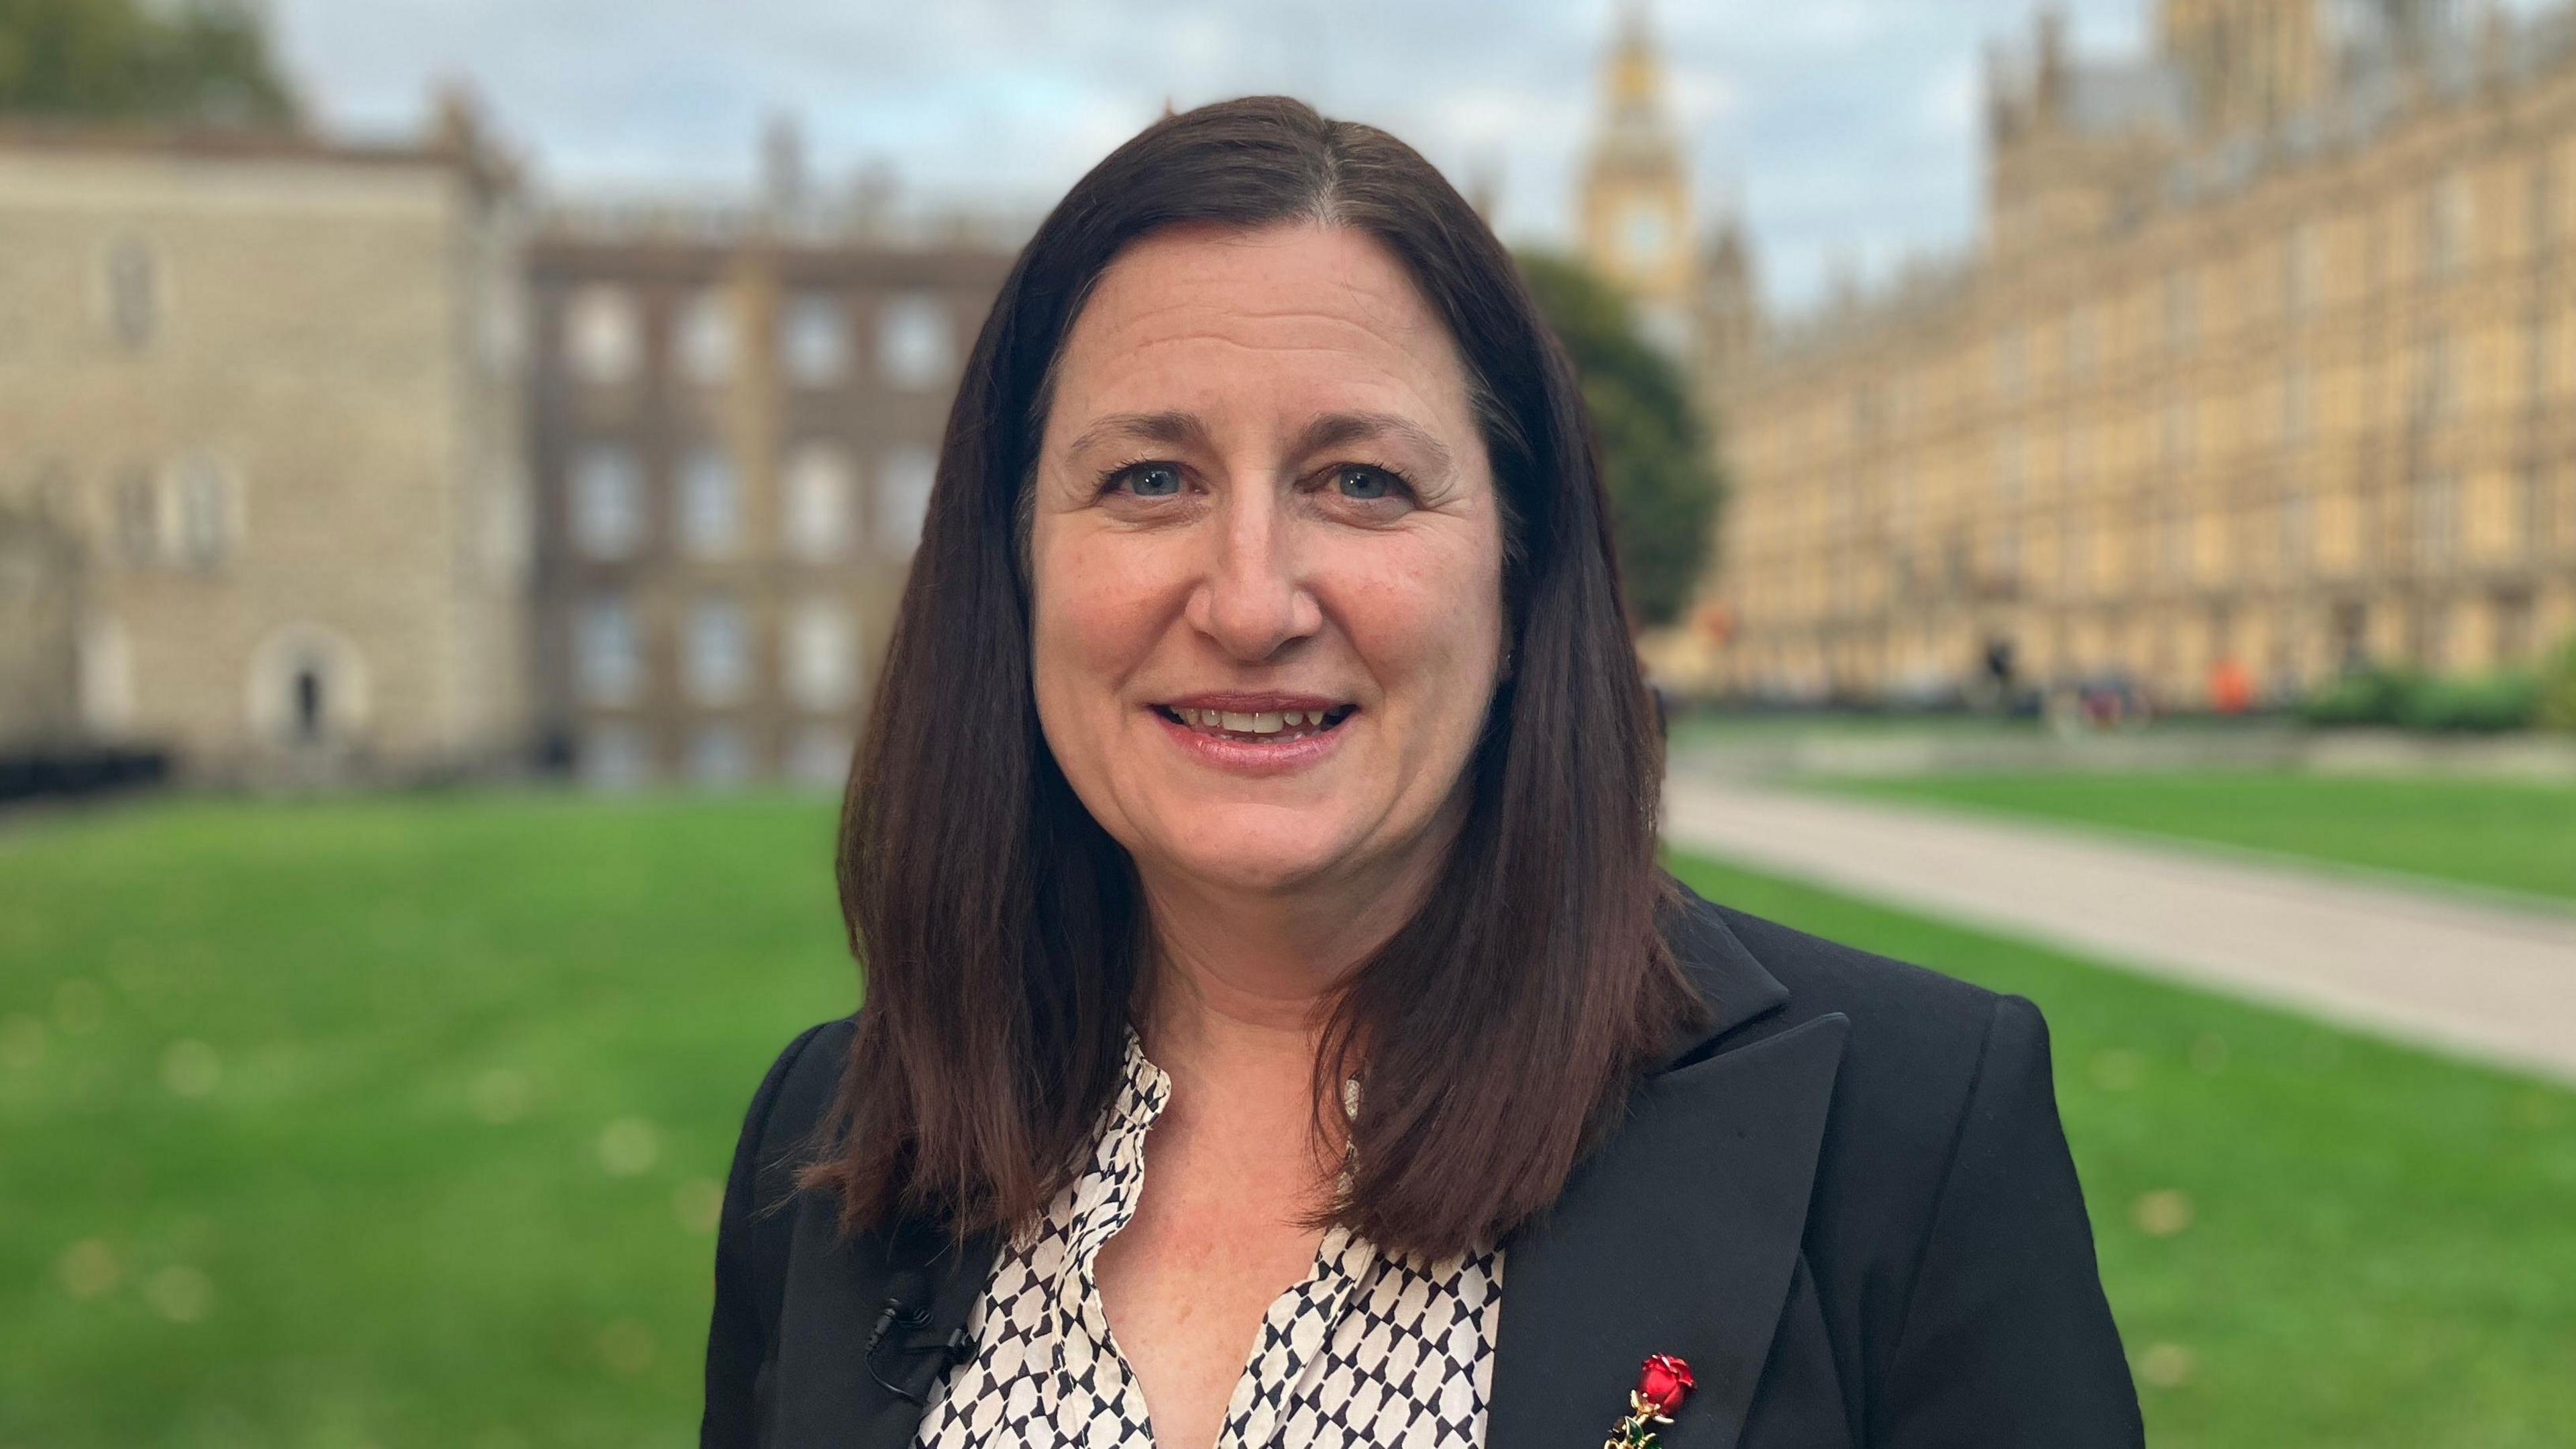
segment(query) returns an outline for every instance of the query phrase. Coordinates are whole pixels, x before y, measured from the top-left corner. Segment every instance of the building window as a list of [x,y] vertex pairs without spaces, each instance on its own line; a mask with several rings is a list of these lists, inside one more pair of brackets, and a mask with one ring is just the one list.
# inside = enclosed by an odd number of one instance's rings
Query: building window
[[846,450],[833,443],[806,443],[791,454],[785,469],[782,518],[785,548],[794,555],[811,560],[825,560],[840,556],[848,550],[853,516],[853,470]]
[[847,367],[847,326],[842,303],[832,296],[808,293],[793,297],[786,306],[781,333],[782,364],[792,381],[806,387],[828,386],[842,379]]
[[2010,329],[1998,335],[1994,347],[1994,364],[1995,386],[1998,396],[2007,401],[2017,399],[2023,394],[2026,384],[2026,347],[2023,335],[2018,329]]
[[2516,589],[2500,591],[2491,598],[2494,656],[2499,663],[2519,663],[2531,653],[2533,642],[2533,599],[2529,592]]
[[2285,241],[2284,274],[2284,306],[2291,318],[2305,318],[2317,305],[2322,268],[2321,247],[2317,226],[2312,222],[2302,221],[2293,227]]
[[1997,440],[1994,461],[1994,477],[1997,500],[2007,507],[2016,507],[2025,500],[2027,485],[2024,436],[2018,427],[2006,427]]
[[676,348],[681,371],[688,380],[703,386],[725,382],[733,373],[736,351],[735,316],[723,291],[709,288],[694,295],[682,308],[677,325]]
[[178,543],[181,558],[192,567],[211,568],[219,564],[232,547],[237,521],[237,491],[228,472],[215,460],[202,454],[182,459],[177,469]]
[[936,456],[924,447],[908,445],[889,450],[882,459],[871,529],[878,548],[891,556],[910,556],[919,542],[936,473]]
[[129,468],[120,476],[115,493],[116,534],[120,553],[130,565],[149,566],[160,561],[164,554],[163,489],[150,469],[138,466]]
[[118,342],[131,350],[148,346],[158,331],[162,310],[159,265],[153,250],[141,238],[122,238],[110,247],[104,261],[106,307],[110,329]]
[[2452,352],[2445,333],[2436,330],[2425,339],[2417,353],[2413,403],[2415,408],[2414,421],[2424,423],[2445,420],[2451,412],[2455,394],[2452,373]]
[[2089,306],[2077,306],[2069,315],[2066,333],[2066,368],[2072,380],[2089,376],[2098,363],[2100,354],[2100,323],[2095,309]]
[[2536,462],[2524,462],[2516,475],[2517,503],[2516,513],[2523,552],[2535,554],[2543,552],[2552,544],[2553,523],[2548,472]]
[[855,638],[847,608],[836,599],[820,598],[805,602],[793,616],[785,636],[783,670],[789,695],[801,707],[817,710],[840,709],[851,703],[855,692],[856,662]]
[[2185,351],[2196,342],[2198,327],[2198,297],[2193,276],[2187,271],[2178,268],[2167,275],[2164,291],[2165,329],[2168,349],[2175,352]]
[[854,739],[847,731],[832,726],[814,725],[798,731],[790,748],[788,771],[796,782],[820,789],[839,789],[846,783],[852,759]]
[[2279,555],[2283,571],[2294,576],[2304,572],[2311,554],[2313,527],[2311,499],[2305,490],[2293,483],[2283,495],[2279,516]]
[[577,759],[582,779],[592,787],[607,790],[626,790],[648,783],[651,777],[651,762],[642,731],[636,725],[620,722],[605,722],[590,727],[581,737]]
[[2169,466],[2178,467],[2189,465],[2194,460],[2196,440],[2192,405],[2187,399],[2168,399],[2163,412],[2162,425],[2164,455]]
[[2293,361],[2283,378],[2281,434],[2286,444],[2295,445],[2306,442],[2310,434],[2312,407],[2312,387],[2309,369],[2303,361]]
[[2425,259],[2427,275],[2445,278],[2455,273],[2464,261],[2471,221],[2471,194],[2465,177],[2456,171],[2446,174],[2427,195],[2425,223]]
[[881,309],[878,324],[878,363],[881,375],[894,386],[909,390],[925,390],[945,381],[955,363],[951,311],[939,297],[926,293],[909,293],[886,300]]
[[642,539],[641,473],[633,453],[620,445],[598,444],[585,448],[577,459],[571,479],[571,531],[578,550],[594,558],[630,557]]
[[742,730],[731,723],[714,723],[701,728],[690,741],[687,769],[692,780],[701,786],[724,787],[738,784],[749,778],[751,764],[749,747]]
[[725,553],[734,547],[739,537],[739,489],[730,457],[721,447],[706,445],[692,449],[684,459],[678,493],[680,512],[678,533],[686,550],[701,555]]
[[749,652],[748,629],[741,606],[728,598],[710,596],[697,601],[688,614],[684,658],[685,683],[691,698],[703,703],[720,704],[736,701],[745,693],[749,680]]
[[2546,253],[2557,237],[2555,156],[2544,150],[2532,163],[2527,200],[2529,245],[2534,253]]
[[2525,375],[2526,405],[2536,410],[2544,402],[2548,388],[2548,344],[2547,315],[2541,308],[2535,307],[2526,312],[2524,322]]
[[635,302],[624,290],[607,284],[591,284],[576,291],[567,301],[563,319],[563,349],[577,378],[593,384],[617,384],[631,379],[640,368],[642,355],[641,323]]
[[644,670],[640,630],[633,609],[621,599],[601,598],[586,602],[578,618],[575,645],[576,678],[584,701],[599,705],[622,705],[632,703],[640,692]]
[[2186,511],[2178,506],[2171,506],[2163,513],[2159,533],[2159,570],[2166,583],[2178,583],[2189,577],[2192,561],[2190,519]]
[[2409,617],[2413,662],[2427,672],[2440,670],[2447,662],[2450,620],[2447,602],[2439,600],[2426,600],[2416,603]]
[[2448,563],[2455,549],[2458,506],[2456,481],[2450,474],[2435,474],[2420,481],[2416,493],[2416,528],[2419,562],[2429,568],[2438,568]]

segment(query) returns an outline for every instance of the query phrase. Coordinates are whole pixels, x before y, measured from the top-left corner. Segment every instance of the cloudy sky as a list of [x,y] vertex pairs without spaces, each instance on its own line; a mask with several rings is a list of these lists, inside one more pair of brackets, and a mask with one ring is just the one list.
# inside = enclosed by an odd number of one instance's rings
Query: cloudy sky
[[[1411,142],[1458,180],[1499,176],[1499,228],[1513,242],[1562,240],[1616,0],[1260,0],[1218,4],[1157,0],[272,0],[288,61],[330,124],[368,134],[416,127],[433,81],[462,76],[478,91],[497,126],[553,190],[616,193],[746,190],[765,119],[783,111],[801,118],[814,171],[825,181],[881,165],[911,193],[1037,209],[1164,106],[1274,90],[1302,95],[1330,114],[1375,122]],[[1800,306],[1842,268],[1875,277],[1908,253],[1964,245],[1976,218],[1981,50],[1990,38],[2026,42],[2035,0],[1651,0],[1704,216],[1731,209],[1746,221],[1774,302]],[[2124,51],[2138,46],[2152,0],[2064,0],[2079,49]]]

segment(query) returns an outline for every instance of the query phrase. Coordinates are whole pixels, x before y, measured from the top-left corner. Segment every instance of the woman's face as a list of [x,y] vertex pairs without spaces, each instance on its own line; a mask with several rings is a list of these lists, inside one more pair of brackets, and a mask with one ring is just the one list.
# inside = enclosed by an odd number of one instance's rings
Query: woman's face
[[1454,343],[1394,257],[1362,232],[1297,224],[1259,230],[1173,229],[1138,241],[1106,270],[1067,338],[1041,444],[1032,539],[1034,695],[1047,741],[1077,796],[1149,876],[1173,873],[1206,886],[1259,890],[1416,879],[1441,849],[1495,683],[1502,649],[1501,532],[1496,490]]

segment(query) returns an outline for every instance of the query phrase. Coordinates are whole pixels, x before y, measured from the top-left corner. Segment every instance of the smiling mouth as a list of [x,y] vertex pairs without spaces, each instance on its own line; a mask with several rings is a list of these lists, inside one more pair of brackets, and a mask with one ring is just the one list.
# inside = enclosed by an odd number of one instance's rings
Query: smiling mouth
[[1342,704],[1319,710],[1281,710],[1246,712],[1159,705],[1150,707],[1165,720],[1209,737],[1259,743],[1276,743],[1316,737],[1336,729],[1358,709],[1355,704]]

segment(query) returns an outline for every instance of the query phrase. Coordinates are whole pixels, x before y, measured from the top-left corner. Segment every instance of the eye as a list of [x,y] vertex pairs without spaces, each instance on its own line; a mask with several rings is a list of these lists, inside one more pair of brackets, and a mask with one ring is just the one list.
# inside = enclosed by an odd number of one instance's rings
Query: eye
[[1144,463],[1130,466],[1118,471],[1112,478],[1112,488],[1123,482],[1133,495],[1142,498],[1166,498],[1176,496],[1182,491],[1182,478],[1177,466],[1159,463]]
[[1362,465],[1341,465],[1334,470],[1334,486],[1342,496],[1359,501],[1376,501],[1401,494],[1404,485],[1395,475],[1383,469]]

